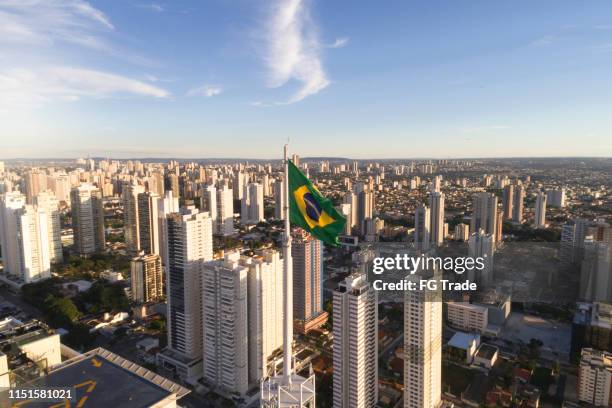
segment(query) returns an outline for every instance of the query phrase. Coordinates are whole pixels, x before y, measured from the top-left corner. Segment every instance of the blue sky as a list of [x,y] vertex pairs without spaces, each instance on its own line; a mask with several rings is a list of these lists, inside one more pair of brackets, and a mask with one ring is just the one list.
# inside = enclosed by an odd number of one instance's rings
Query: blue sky
[[292,150],[304,156],[340,156],[363,158],[550,156],[612,156],[612,1],[449,1],[273,0],[142,1],[134,0],[0,0],[0,157],[71,157],[85,155],[124,157],[230,157],[279,158],[282,144],[290,137]]

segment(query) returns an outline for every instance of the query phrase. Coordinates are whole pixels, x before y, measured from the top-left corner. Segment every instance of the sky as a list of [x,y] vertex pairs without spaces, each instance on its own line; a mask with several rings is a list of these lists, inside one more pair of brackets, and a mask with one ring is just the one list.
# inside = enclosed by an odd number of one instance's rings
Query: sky
[[105,157],[280,158],[284,142],[300,156],[337,156],[355,158],[413,158],[571,156],[612,156],[612,2],[606,0],[582,2],[561,0],[523,1],[455,0],[440,1],[372,0],[179,0],[152,2],[145,0],[0,0],[0,158],[101,156]]

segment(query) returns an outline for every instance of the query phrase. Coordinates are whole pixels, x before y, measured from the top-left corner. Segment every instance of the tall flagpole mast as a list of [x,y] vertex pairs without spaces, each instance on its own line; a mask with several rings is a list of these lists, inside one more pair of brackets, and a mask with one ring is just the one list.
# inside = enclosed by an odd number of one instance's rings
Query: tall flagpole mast
[[292,350],[293,328],[293,282],[292,267],[291,244],[289,202],[289,176],[288,153],[288,144],[284,144],[284,172],[285,174],[283,187],[284,201],[285,231],[283,239],[283,259],[284,277],[283,281],[284,303],[284,344],[283,377],[285,385],[290,385],[292,372]]

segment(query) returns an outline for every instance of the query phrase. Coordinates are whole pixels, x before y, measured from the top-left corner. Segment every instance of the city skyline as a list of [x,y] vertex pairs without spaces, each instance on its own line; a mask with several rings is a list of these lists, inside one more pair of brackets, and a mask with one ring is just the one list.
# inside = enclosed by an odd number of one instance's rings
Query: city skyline
[[391,2],[383,9],[374,4],[318,1],[257,2],[108,2],[75,0],[68,2],[26,2],[0,1],[0,55],[0,124],[2,157],[136,157],[276,158],[269,146],[282,146],[290,137],[293,150],[304,156],[347,156],[353,158],[391,159],[398,158],[612,156],[608,118],[612,77],[606,68],[612,60],[612,25],[607,17],[612,9],[608,2],[590,2],[587,6],[570,2],[522,2],[504,5],[439,2],[434,4]]

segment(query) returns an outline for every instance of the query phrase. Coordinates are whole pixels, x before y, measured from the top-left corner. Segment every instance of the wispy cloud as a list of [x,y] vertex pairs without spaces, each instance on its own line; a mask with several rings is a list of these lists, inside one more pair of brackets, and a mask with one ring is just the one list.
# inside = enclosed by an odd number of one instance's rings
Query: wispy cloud
[[143,8],[156,12],[160,13],[165,11],[165,7],[160,4],[156,3],[149,3],[145,4],[140,4],[139,7]]
[[161,98],[166,98],[170,96],[169,92],[161,88],[127,77],[106,72],[67,66],[53,66],[37,69],[11,69],[0,72],[0,111],[7,111],[18,109],[39,107],[51,102],[62,101],[68,102],[78,100],[84,97],[97,99],[128,95],[134,95]]
[[553,35],[545,35],[535,40],[528,44],[529,47],[537,48],[541,47],[545,47],[550,45],[555,41],[556,37]]
[[333,43],[328,45],[329,48],[334,48],[334,49],[346,47],[344,46],[348,45],[350,39],[347,37],[339,37],[341,38],[337,38]]
[[31,44],[51,44],[59,41],[73,43],[98,49],[105,46],[103,40],[95,36],[100,32],[114,30],[114,26],[103,12],[95,8],[85,1],[79,0],[0,0],[0,44],[20,43]]
[[300,88],[286,101],[279,104],[288,104],[298,102],[325,89],[330,83],[322,64],[321,51],[321,46],[318,36],[318,27],[311,17],[309,7],[311,2],[307,0],[277,0],[272,8],[269,19],[266,23],[267,28],[266,37],[266,51],[265,60],[269,70],[269,86],[275,88],[280,87],[292,81],[300,82]]
[[215,85],[206,84],[199,87],[191,89],[187,92],[187,96],[203,96],[208,98],[213,97],[219,95],[222,91],[222,87]]
[[596,25],[593,27],[597,30],[612,30],[612,24],[602,24],[598,25]]

